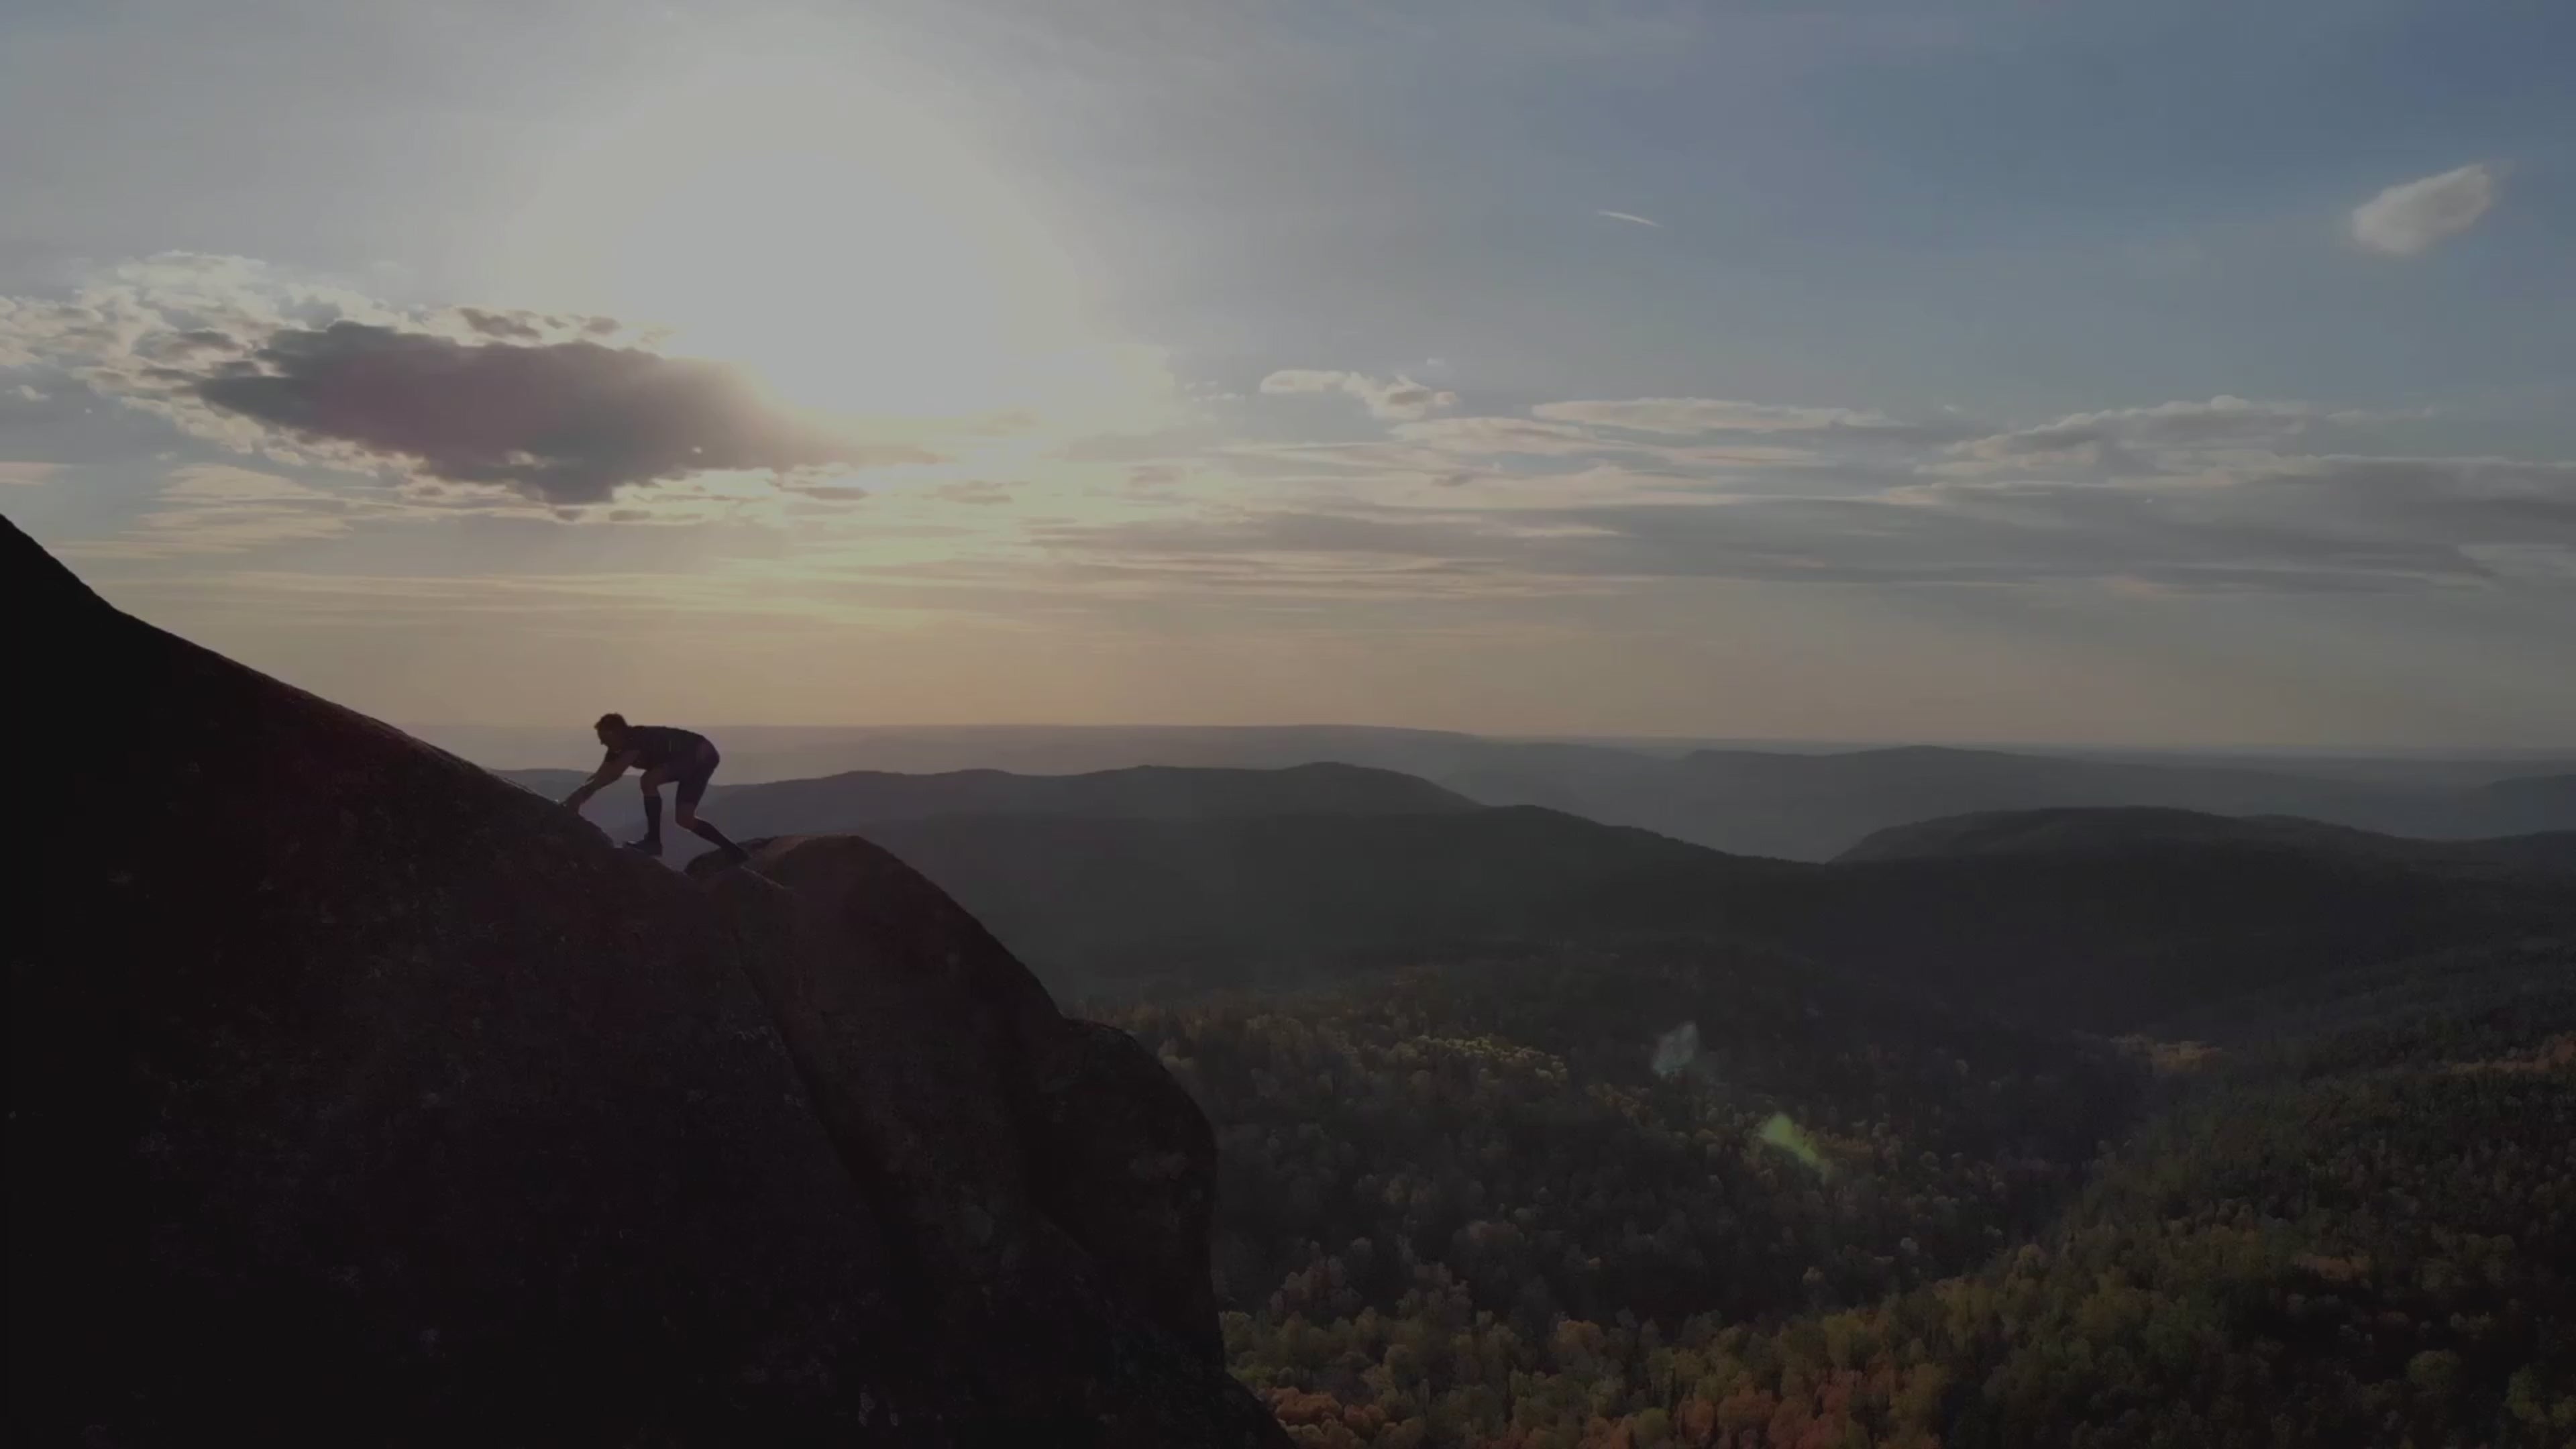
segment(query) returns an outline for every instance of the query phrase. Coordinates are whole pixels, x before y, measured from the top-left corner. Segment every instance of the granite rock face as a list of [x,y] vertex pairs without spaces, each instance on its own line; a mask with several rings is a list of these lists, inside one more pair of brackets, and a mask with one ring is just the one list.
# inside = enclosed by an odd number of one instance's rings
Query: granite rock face
[[111,610],[18,531],[0,524],[0,598],[21,635],[6,744],[43,846],[1,947],[9,966],[9,1434],[14,1443],[915,1443],[1284,1444],[1282,1432],[1218,1363],[1206,1265],[1210,1129],[1158,1065],[1123,1034],[1063,1017],[1030,975],[943,894],[863,841],[829,838],[764,846],[762,872],[694,880],[620,852],[572,813],[394,731]]
[[1226,1391],[1207,1261],[1215,1148],[1210,1125],[1158,1062],[1122,1032],[1062,1016],[1039,982],[967,913],[911,868],[863,839],[832,835],[755,843],[749,870],[727,870],[702,857],[694,869],[745,937],[745,958],[828,1129],[907,1271],[894,1279],[909,1317],[985,1354],[969,1362],[976,1394],[1027,1423],[1059,1414],[1108,1427],[1113,1443],[1257,1443],[1275,1429],[1260,1409]]

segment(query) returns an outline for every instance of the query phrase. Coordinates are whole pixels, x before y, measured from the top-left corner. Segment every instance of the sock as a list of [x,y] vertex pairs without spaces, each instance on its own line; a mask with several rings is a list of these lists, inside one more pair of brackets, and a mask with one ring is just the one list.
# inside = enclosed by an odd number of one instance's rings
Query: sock
[[730,858],[737,860],[745,859],[748,853],[727,837],[713,824],[700,818],[687,827],[695,834],[719,847]]
[[646,826],[644,840],[648,842],[659,842],[661,825],[661,801],[658,792],[646,792],[643,797]]

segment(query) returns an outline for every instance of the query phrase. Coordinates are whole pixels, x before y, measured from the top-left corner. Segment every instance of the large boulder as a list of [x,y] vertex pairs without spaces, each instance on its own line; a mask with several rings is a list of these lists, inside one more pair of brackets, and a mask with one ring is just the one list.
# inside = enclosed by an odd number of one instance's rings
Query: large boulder
[[1174,1388],[1224,1380],[1207,1258],[1215,1145],[1207,1121],[1155,1059],[1122,1032],[1064,1017],[1035,978],[969,915],[912,868],[862,839],[828,836],[757,843],[750,871],[695,866],[747,937],[744,956],[834,1139],[877,1213],[892,1254],[910,1266],[896,1282],[909,1312],[953,1342],[980,1344],[975,1391],[1024,1424],[1056,1414],[1107,1426],[1115,1443],[1253,1443],[1276,1428],[1247,1398]]
[[[1062,1015],[1039,981],[976,920],[908,864],[863,839],[835,836],[755,842],[753,870],[733,873],[706,856],[692,866],[742,918],[757,918],[766,886],[785,885],[801,903],[802,949],[754,952],[755,978],[784,1023],[826,1119],[870,1170],[916,1170],[937,1181],[970,1183],[982,1217],[1003,1209],[1041,1218],[1098,1263],[1132,1306],[1209,1363],[1222,1358],[1208,1257],[1217,1151],[1210,1123],[1160,1063],[1124,1031]],[[967,1245],[969,1260],[987,1262],[995,1235],[980,1228]],[[960,1076],[980,1085],[975,1093],[952,1089],[940,1079]],[[958,1283],[979,1271],[961,1265]]]
[[[7,755],[24,783],[22,829],[45,845],[9,921],[9,1423],[15,1443],[1284,1443],[1212,1357],[1205,1294],[1205,1126],[1160,1073],[1064,1067],[1099,1030],[1062,1019],[1032,979],[1013,998],[999,957],[984,962],[988,995],[961,1011],[942,943],[990,939],[926,884],[861,901],[743,878],[710,887],[619,852],[570,812],[389,729],[114,612],[15,530],[0,524],[0,598],[15,626]],[[862,1101],[840,1100],[834,1043],[890,1053]],[[873,1012],[866,1034],[804,1010],[841,1001]]]

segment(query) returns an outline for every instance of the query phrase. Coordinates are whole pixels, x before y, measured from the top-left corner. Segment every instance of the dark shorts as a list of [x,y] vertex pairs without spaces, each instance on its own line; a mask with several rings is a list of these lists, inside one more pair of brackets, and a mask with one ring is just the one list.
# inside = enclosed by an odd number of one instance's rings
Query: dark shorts
[[716,749],[710,744],[691,757],[669,764],[654,767],[647,775],[647,780],[662,779],[676,783],[675,799],[679,804],[693,809],[702,798],[721,759]]

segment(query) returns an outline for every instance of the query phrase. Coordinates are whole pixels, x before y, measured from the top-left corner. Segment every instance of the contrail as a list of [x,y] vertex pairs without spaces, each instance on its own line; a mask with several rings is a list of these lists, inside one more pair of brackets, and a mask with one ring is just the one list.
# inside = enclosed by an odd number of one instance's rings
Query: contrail
[[1648,217],[1619,211],[1599,210],[1596,215],[1606,218],[1653,228],[1662,229],[1662,223]]

